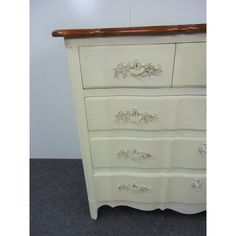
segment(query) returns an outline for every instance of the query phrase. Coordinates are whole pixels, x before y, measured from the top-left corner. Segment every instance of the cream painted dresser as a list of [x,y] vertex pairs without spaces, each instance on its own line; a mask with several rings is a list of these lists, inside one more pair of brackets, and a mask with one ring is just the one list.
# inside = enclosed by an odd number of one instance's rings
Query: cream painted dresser
[[164,209],[169,208],[185,214],[197,213],[206,209],[206,41],[206,24],[194,25],[102,29],[64,30],[57,30],[52,33],[54,37],[64,37],[69,64],[70,76],[72,83],[84,169],[91,217],[96,220],[98,208],[103,205],[108,205],[112,207],[123,205],[145,210]]

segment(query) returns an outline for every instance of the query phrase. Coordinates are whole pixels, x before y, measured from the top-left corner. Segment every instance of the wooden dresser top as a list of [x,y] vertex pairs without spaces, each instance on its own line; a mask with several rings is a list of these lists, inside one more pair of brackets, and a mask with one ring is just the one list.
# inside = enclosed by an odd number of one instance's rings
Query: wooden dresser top
[[84,29],[61,29],[53,31],[52,34],[53,37],[76,38],[96,37],[100,37],[123,36],[135,36],[156,35],[160,35],[184,33],[205,33],[206,31],[206,24],[190,24],[186,25],[171,25],[159,26],[137,27],[115,28],[106,28]]

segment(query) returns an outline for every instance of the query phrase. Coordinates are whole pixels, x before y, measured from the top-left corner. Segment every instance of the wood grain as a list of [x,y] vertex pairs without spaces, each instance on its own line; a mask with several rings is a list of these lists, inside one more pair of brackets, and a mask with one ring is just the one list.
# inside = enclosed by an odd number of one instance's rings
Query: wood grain
[[206,24],[193,24],[189,25],[176,25],[160,26],[138,27],[115,28],[111,28],[83,29],[61,29],[53,31],[52,34],[53,37],[76,38],[97,37],[104,37],[121,36],[125,36],[148,35],[168,34],[189,33],[202,33],[206,32]]

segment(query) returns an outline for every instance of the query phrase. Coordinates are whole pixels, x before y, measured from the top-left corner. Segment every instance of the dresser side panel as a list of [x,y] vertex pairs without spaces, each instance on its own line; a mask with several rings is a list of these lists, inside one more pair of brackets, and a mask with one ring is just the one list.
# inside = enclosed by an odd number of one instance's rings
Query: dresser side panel
[[91,216],[93,219],[97,219],[97,206],[95,192],[94,178],[90,151],[89,140],[87,128],[86,114],[84,102],[83,86],[82,83],[80,64],[78,49],[79,48],[71,44],[65,40],[65,45],[67,53],[69,69],[72,86],[74,100],[74,104],[76,116],[77,120],[78,130],[82,155],[82,160],[84,169],[87,192]]

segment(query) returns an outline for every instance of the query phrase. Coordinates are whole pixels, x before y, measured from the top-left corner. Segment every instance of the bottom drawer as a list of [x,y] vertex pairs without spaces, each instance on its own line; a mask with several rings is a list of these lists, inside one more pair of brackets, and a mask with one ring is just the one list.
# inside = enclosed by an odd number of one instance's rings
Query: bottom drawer
[[163,203],[168,202],[173,202],[189,204],[204,204],[206,201],[206,183],[205,174],[190,174],[173,172],[171,173],[135,173],[116,171],[106,172],[102,171],[95,172],[95,180],[97,201],[128,201],[148,203],[161,202]]

